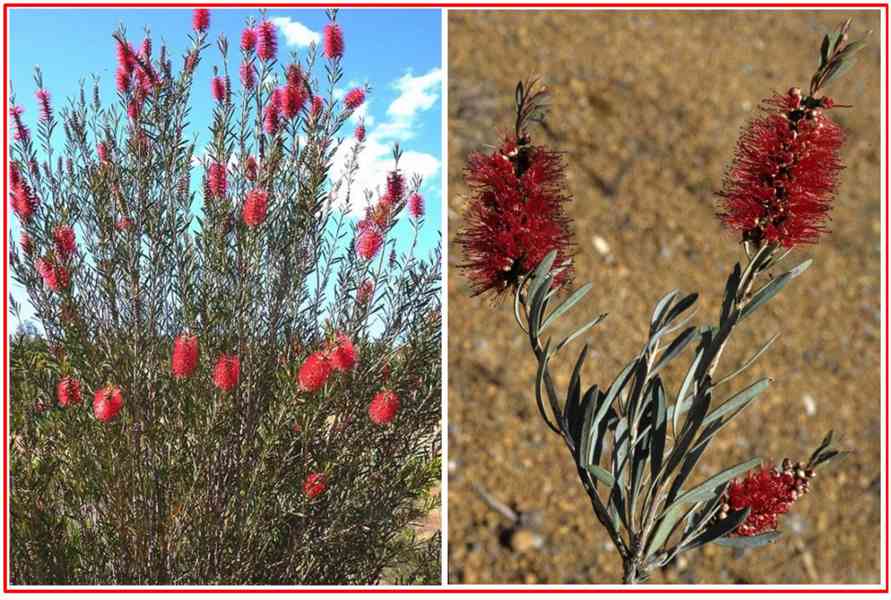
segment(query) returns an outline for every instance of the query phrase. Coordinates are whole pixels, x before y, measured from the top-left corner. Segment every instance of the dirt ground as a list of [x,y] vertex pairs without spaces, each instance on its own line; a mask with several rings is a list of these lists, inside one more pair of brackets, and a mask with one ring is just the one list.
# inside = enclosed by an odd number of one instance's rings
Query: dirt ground
[[[795,85],[806,87],[816,66],[821,36],[847,17],[855,17],[853,32],[880,31],[879,12],[678,12],[450,11],[449,19],[449,422],[449,580],[453,583],[614,583],[621,580],[621,562],[593,515],[564,443],[544,426],[533,403],[534,360],[507,304],[471,297],[469,285],[457,268],[462,254],[454,242],[466,191],[461,172],[467,153],[496,143],[511,126],[514,85],[530,75],[540,75],[553,92],[547,128],[532,130],[538,140],[566,152],[578,248],[576,285],[594,281],[594,292],[563,321],[579,325],[603,310],[610,317],[585,337],[592,345],[583,381],[606,385],[641,346],[653,304],[670,289],[701,292],[696,324],[715,322],[726,275],[743,253],[733,237],[722,232],[714,216],[714,197],[740,131],[762,98]],[[813,256],[814,266],[737,331],[721,366],[735,366],[777,331],[783,335],[736,386],[770,375],[776,382],[710,446],[697,471],[699,480],[755,455],[777,462],[786,456],[805,459],[828,429],[835,429],[852,454],[821,472],[807,495],[780,524],[785,536],[775,545],[743,553],[715,546],[685,554],[685,559],[653,576],[651,583],[878,583],[880,575],[880,365],[881,289],[880,38],[874,33],[857,66],[826,91],[838,102],[855,106],[830,113],[848,132],[840,196],[833,212],[832,233],[817,246],[795,250],[789,266]],[[510,550],[500,538],[509,521],[481,500],[480,487],[498,501],[537,518],[539,525],[522,550]],[[679,386],[677,368],[667,375],[669,390]],[[570,365],[563,365],[558,383],[565,387]]]

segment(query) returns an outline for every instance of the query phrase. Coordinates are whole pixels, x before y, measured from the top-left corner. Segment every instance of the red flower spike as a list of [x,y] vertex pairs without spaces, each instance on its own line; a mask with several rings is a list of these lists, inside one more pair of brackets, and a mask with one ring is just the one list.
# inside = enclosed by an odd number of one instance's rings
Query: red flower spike
[[356,251],[359,256],[366,260],[372,260],[380,250],[383,244],[383,236],[377,228],[367,228],[359,232],[356,242]]
[[118,219],[115,224],[115,229],[120,232],[123,232],[131,230],[135,224],[133,220],[125,216]]
[[356,352],[353,343],[349,337],[342,333],[337,335],[337,345],[330,354],[330,364],[336,370],[344,372],[353,369],[356,363]]
[[198,339],[195,335],[183,334],[175,338],[172,352],[171,369],[173,376],[178,379],[182,379],[187,378],[193,374],[197,368],[200,352]]
[[309,356],[300,368],[298,374],[298,382],[302,390],[309,392],[315,392],[322,388],[332,372],[332,366],[327,355],[321,352],[315,352]]
[[725,494],[725,508],[737,511],[749,508],[750,512],[747,518],[733,533],[737,535],[746,537],[777,530],[779,517],[789,511],[794,503],[800,496],[808,491],[809,485],[808,480],[813,474],[802,469],[800,465],[791,466],[791,461],[785,461],[787,468],[760,468],[749,473],[742,479],[735,480],[730,483]]
[[312,98],[310,112],[312,118],[318,118],[322,112],[324,105],[323,99],[319,96],[315,96]]
[[82,399],[81,396],[81,389],[79,381],[70,377],[64,377],[57,383],[57,399],[60,406],[65,407],[72,405],[80,404]]
[[22,232],[20,236],[20,245],[22,250],[25,254],[30,256],[33,252],[34,249],[33,244],[33,239],[26,232]]
[[425,212],[424,199],[420,194],[416,192],[409,197],[408,206],[409,213],[413,219],[418,220],[422,218]]
[[214,369],[213,376],[214,385],[219,389],[223,391],[230,391],[238,384],[240,372],[240,361],[238,357],[234,355],[226,355],[224,354],[219,357]]
[[11,197],[11,206],[14,212],[21,221],[28,222],[37,208],[38,203],[27,183],[23,180],[19,180],[17,184],[13,186]]
[[309,474],[306,478],[303,486],[304,492],[309,499],[313,499],[323,493],[327,490],[327,479],[325,474],[320,472],[314,472]]
[[260,225],[266,220],[268,205],[268,195],[264,190],[258,189],[254,189],[249,192],[245,201],[243,209],[243,221],[249,227],[255,227]]
[[776,95],[763,102],[760,115],[743,132],[737,144],[735,157],[725,177],[719,203],[719,217],[725,227],[741,233],[743,241],[775,244],[790,248],[800,244],[816,243],[821,235],[827,232],[826,224],[836,192],[841,168],[840,149],[844,141],[843,131],[818,108],[811,108],[812,101],[802,101],[799,91],[794,89],[784,95]]
[[397,171],[391,171],[387,177],[387,194],[386,196],[390,204],[400,201],[404,194],[404,177]]
[[210,20],[210,14],[208,9],[199,8],[194,10],[192,23],[193,25],[193,29],[198,32],[204,32],[209,28]]
[[67,288],[70,282],[70,277],[67,269],[49,260],[40,258],[35,261],[35,268],[41,276],[46,286],[52,291],[57,292]]
[[263,120],[264,131],[270,135],[274,135],[278,132],[280,124],[280,116],[281,94],[280,89],[275,89],[271,95],[269,101],[264,109]]
[[247,90],[253,90],[256,84],[256,73],[252,63],[245,61],[241,63],[239,70],[242,86]]
[[208,189],[213,197],[220,198],[226,196],[227,186],[227,173],[226,164],[215,162],[209,165],[207,169],[207,181]]
[[249,181],[254,182],[257,177],[257,172],[258,166],[256,160],[253,155],[249,155],[245,161],[244,165],[244,170],[245,178]]
[[242,31],[240,45],[242,50],[249,53],[254,51],[257,43],[257,34],[254,28],[246,28]]
[[123,67],[119,67],[116,72],[116,86],[118,91],[122,93],[126,93],[130,90],[131,82],[131,74]]
[[13,119],[14,139],[18,141],[28,141],[30,138],[30,132],[28,128],[24,123],[21,117],[24,110],[21,106],[16,105],[9,109],[9,116]]
[[96,146],[97,156],[100,162],[107,162],[108,158],[108,152],[107,145],[103,142],[99,142]]
[[325,56],[330,59],[341,58],[344,51],[344,41],[342,29],[338,24],[331,22],[326,25],[324,29],[324,40],[323,47]]
[[224,76],[216,76],[211,79],[211,86],[212,96],[216,102],[221,103],[225,102],[228,96],[227,85]]
[[344,105],[350,110],[354,110],[360,107],[365,102],[365,91],[361,88],[354,88],[346,93],[344,97]]
[[368,411],[369,417],[374,424],[383,425],[388,424],[393,421],[400,406],[400,401],[397,395],[390,390],[385,389],[375,394],[369,406]]
[[549,252],[557,250],[555,265],[563,269],[555,276],[554,287],[561,286],[572,278],[571,258],[575,248],[574,238],[564,206],[571,199],[566,191],[564,164],[559,154],[531,144],[525,134],[522,139],[508,138],[497,151],[487,155],[478,153],[470,155],[464,177],[473,192],[465,212],[465,226],[457,235],[466,261],[462,266],[472,283],[476,295],[491,291],[498,295],[510,287],[517,285],[522,277],[533,270]]
[[39,119],[44,122],[50,121],[52,117],[52,109],[50,103],[50,95],[48,91],[44,89],[38,89],[35,94],[38,104]]
[[289,85],[280,88],[281,110],[281,114],[287,119],[292,119],[298,115],[302,109],[307,99],[303,86]]
[[93,407],[94,415],[100,422],[107,423],[114,419],[120,411],[123,405],[123,397],[120,388],[116,386],[109,385],[96,391],[94,396]]
[[69,226],[57,226],[53,231],[53,238],[57,254],[64,260],[69,259],[75,253],[77,249],[75,231]]
[[361,304],[365,304],[369,302],[373,296],[374,290],[374,285],[373,281],[369,280],[364,280],[357,290],[357,302]]
[[256,30],[257,34],[257,42],[256,49],[258,57],[262,60],[267,62],[275,59],[277,51],[277,34],[275,25],[267,20],[265,20],[258,25]]
[[364,123],[360,123],[355,129],[354,136],[358,143],[362,143],[365,139],[366,133],[366,129]]

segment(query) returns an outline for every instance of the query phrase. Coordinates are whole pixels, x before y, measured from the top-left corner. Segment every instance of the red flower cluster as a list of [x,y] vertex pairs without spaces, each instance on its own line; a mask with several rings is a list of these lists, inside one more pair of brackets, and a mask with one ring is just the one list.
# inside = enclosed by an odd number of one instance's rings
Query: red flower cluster
[[99,142],[96,146],[97,156],[100,162],[107,162],[108,158],[108,150],[107,145],[103,142]]
[[387,175],[387,194],[388,202],[392,204],[398,202],[402,199],[405,192],[405,183],[404,178],[398,170],[394,170]]
[[202,32],[206,31],[209,27],[210,21],[210,14],[208,9],[199,8],[194,10],[193,17],[193,28],[195,31]]
[[255,227],[260,225],[265,222],[267,214],[268,204],[268,195],[263,189],[253,189],[248,194],[245,200],[243,210],[243,219],[245,224],[249,227]]
[[123,216],[118,219],[115,224],[115,229],[120,232],[124,232],[128,231],[133,228],[135,224],[133,220],[129,217]]
[[325,56],[330,59],[341,58],[344,51],[344,40],[342,30],[338,24],[331,22],[324,27],[324,39],[323,48]]
[[425,209],[423,196],[416,192],[409,197],[407,205],[410,216],[416,220],[421,219],[424,215]]
[[208,190],[213,197],[220,198],[225,196],[227,189],[227,169],[225,164],[217,162],[212,162],[207,169],[207,186]]
[[37,259],[35,262],[35,268],[41,276],[46,286],[52,291],[58,292],[68,287],[70,280],[69,272],[66,268],[56,263],[50,259]]
[[400,401],[397,395],[393,391],[385,389],[375,394],[369,406],[368,411],[369,417],[374,424],[383,425],[392,422],[400,406]]
[[348,110],[353,110],[358,108],[365,102],[365,93],[364,89],[357,87],[347,92],[344,97],[344,104]]
[[839,152],[844,140],[842,129],[823,113],[834,105],[830,99],[802,98],[800,90],[794,88],[784,95],[776,95],[764,101],[761,109],[762,115],[751,123],[739,138],[733,162],[724,180],[721,196],[719,217],[725,226],[741,233],[744,241],[778,244],[788,248],[804,243],[815,243],[821,234],[827,231],[825,225],[837,189],[839,173],[842,168]]
[[16,105],[9,108],[9,114],[13,121],[14,131],[14,139],[18,141],[28,141],[30,138],[30,132],[28,128],[24,123],[21,116],[24,110],[21,106]]
[[356,362],[356,350],[350,338],[341,332],[335,336],[335,342],[324,350],[315,352],[308,357],[300,367],[297,378],[299,386],[305,391],[315,392],[322,388],[334,370],[345,372],[354,369]]
[[360,228],[355,245],[357,254],[364,260],[372,260],[380,250],[383,244],[384,240],[383,234],[377,226],[372,224],[364,228]]
[[366,279],[358,288],[356,294],[356,299],[358,303],[365,304],[371,300],[374,292],[374,284],[372,280]]
[[11,190],[10,196],[11,206],[14,212],[22,222],[28,222],[36,209],[38,205],[38,201],[27,182],[22,178],[16,163],[10,163],[10,169],[9,186]]
[[123,405],[123,397],[120,388],[116,386],[109,385],[96,391],[94,396],[93,407],[94,414],[99,421],[106,423],[114,419],[120,411]]
[[53,231],[53,239],[57,255],[63,260],[66,260],[73,256],[77,249],[75,233],[73,229],[69,226],[57,226]]
[[271,61],[275,59],[277,51],[277,32],[274,24],[268,20],[264,20],[258,25],[256,30],[257,38],[256,50],[259,58],[264,61]]
[[332,367],[328,357],[324,352],[319,351],[314,353],[309,356],[300,368],[298,374],[298,382],[302,390],[310,392],[318,391],[326,382],[332,371]]
[[216,102],[221,103],[228,101],[229,95],[229,87],[228,82],[224,76],[216,76],[211,79],[211,86],[212,96]]
[[22,250],[25,254],[30,256],[33,251],[33,240],[28,233],[23,231],[20,236],[20,245]]
[[244,162],[244,173],[246,179],[252,182],[256,180],[258,171],[258,165],[256,160],[253,155],[249,155]]
[[228,355],[224,354],[219,357],[214,369],[213,376],[214,385],[219,389],[223,391],[231,391],[238,383],[240,372],[240,359],[235,355]]
[[71,405],[80,404],[81,400],[81,389],[79,380],[69,377],[64,377],[57,383],[57,399],[60,406],[65,407]]
[[574,238],[563,206],[571,199],[566,192],[564,164],[559,154],[531,144],[525,134],[518,139],[509,137],[496,152],[487,155],[476,153],[469,157],[465,173],[466,180],[472,191],[472,196],[465,211],[464,228],[457,236],[467,261],[462,265],[474,286],[476,295],[490,291],[498,294],[519,283],[521,278],[533,270],[549,252],[557,250],[555,268],[561,269],[555,278],[554,286],[565,284],[572,276],[571,257],[574,250]]
[[320,472],[313,472],[306,477],[303,488],[305,493],[309,499],[313,499],[327,490],[327,479],[325,474]]
[[186,378],[192,375],[198,366],[198,361],[200,352],[198,340],[196,336],[187,334],[182,334],[175,339],[172,353],[171,368],[173,376],[178,379]]
[[278,108],[281,115],[290,120],[296,117],[303,108],[308,99],[308,95],[306,89],[304,76],[301,69],[296,65],[292,65],[288,68],[286,85],[279,88],[277,99],[279,105]]
[[278,131],[280,123],[281,99],[281,88],[277,88],[272,92],[263,112],[263,123],[264,131],[270,135],[274,135]]
[[362,143],[365,139],[366,133],[366,129],[364,123],[364,121],[360,121],[360,122],[355,129],[354,136],[358,143]]
[[783,462],[782,468],[763,468],[750,472],[745,478],[731,482],[727,489],[724,508],[736,511],[749,508],[750,512],[745,522],[738,527],[734,533],[740,536],[752,536],[777,529],[779,516],[788,512],[795,501],[809,490],[809,481],[814,475],[813,470],[806,469],[799,463],[793,465],[788,459]]
[[257,41],[257,32],[252,28],[245,28],[241,35],[240,46],[243,51],[250,53],[254,51]]
[[52,109],[50,103],[50,95],[48,91],[44,89],[38,89],[35,94],[38,103],[39,115],[39,119],[44,122],[50,121],[52,117]]
[[311,102],[310,115],[313,119],[318,118],[321,114],[324,107],[324,100],[319,96],[313,96]]
[[251,62],[245,61],[241,63],[239,70],[241,82],[243,86],[246,90],[253,90],[256,84],[256,75],[255,70]]

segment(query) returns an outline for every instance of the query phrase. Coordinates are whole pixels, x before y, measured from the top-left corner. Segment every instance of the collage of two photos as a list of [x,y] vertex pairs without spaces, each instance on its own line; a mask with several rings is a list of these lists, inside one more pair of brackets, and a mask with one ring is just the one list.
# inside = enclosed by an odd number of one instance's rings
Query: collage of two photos
[[885,443],[887,7],[746,9],[387,6],[21,6],[6,2],[6,360],[4,593],[330,590],[439,592],[732,590],[887,591]]

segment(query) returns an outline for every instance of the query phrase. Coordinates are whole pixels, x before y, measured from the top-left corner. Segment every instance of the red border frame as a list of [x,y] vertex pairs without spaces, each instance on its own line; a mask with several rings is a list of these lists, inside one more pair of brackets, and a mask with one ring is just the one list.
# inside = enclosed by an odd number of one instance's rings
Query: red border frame
[[[886,392],[885,405],[885,580],[883,588],[867,589],[852,589],[844,587],[771,587],[704,588],[643,586],[635,587],[498,587],[449,586],[447,581],[436,587],[362,589],[343,587],[283,587],[279,588],[235,587],[206,588],[185,586],[176,588],[145,587],[141,588],[100,588],[10,587],[8,583],[8,458],[8,345],[3,345],[3,474],[2,589],[3,593],[137,594],[218,593],[359,593],[457,594],[480,593],[548,594],[614,593],[715,594],[759,594],[763,593],[792,594],[889,594],[889,482],[888,478],[889,450],[887,437],[889,429],[889,321],[888,317],[889,281],[889,197],[891,182],[889,175],[889,99],[888,95],[889,59],[889,3],[832,4],[828,3],[709,3],[705,2],[673,3],[588,3],[544,2],[508,4],[436,1],[427,2],[263,3],[252,2],[234,3],[85,2],[75,3],[3,2],[3,45],[4,51],[3,78],[3,148],[8,148],[8,114],[5,108],[8,103],[8,56],[8,15],[11,8],[191,8],[197,7],[220,8],[326,8],[330,6],[361,8],[486,8],[499,9],[522,8],[647,8],[660,9],[683,8],[704,8],[727,9],[752,8],[825,9],[829,8],[866,9],[883,9],[885,29],[885,232],[885,375]],[[8,270],[5,252],[8,245],[8,204],[4,201],[3,206],[3,337],[8,340]],[[8,153],[3,151],[3,173],[8,171]],[[4,174],[4,196],[7,181]]]

